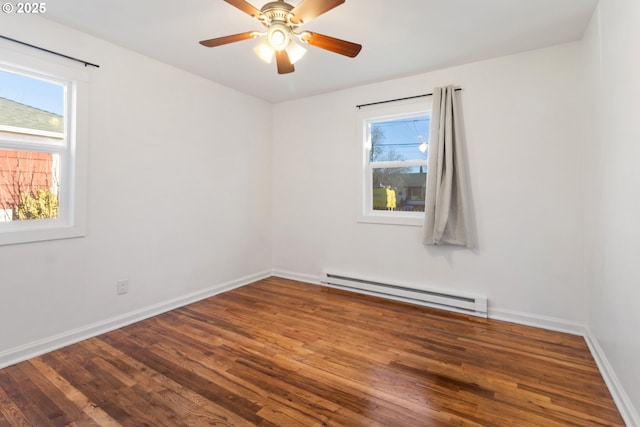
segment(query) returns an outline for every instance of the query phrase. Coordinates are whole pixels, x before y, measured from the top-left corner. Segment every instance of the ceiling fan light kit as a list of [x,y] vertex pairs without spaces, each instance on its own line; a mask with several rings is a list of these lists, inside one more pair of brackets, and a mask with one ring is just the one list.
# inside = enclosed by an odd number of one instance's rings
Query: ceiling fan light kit
[[277,51],[281,51],[285,49],[288,45],[291,39],[288,28],[283,24],[279,23],[275,23],[270,26],[267,35],[267,40],[273,49]]
[[296,43],[291,41],[287,47],[286,50],[292,64],[294,64],[297,62],[306,54],[307,50],[303,47]]
[[298,27],[345,2],[345,0],[303,0],[294,7],[283,0],[268,2],[259,10],[244,0],[223,0],[250,15],[267,29],[263,32],[254,31],[200,41],[200,44],[209,47],[214,47],[248,39],[266,36],[266,41],[254,49],[257,55],[266,62],[270,63],[275,55],[279,75],[295,71],[293,64],[303,57],[307,50],[295,42],[296,38],[300,43],[307,44],[336,53],[353,58],[358,55],[362,47],[361,45],[317,33],[307,31],[297,32]]

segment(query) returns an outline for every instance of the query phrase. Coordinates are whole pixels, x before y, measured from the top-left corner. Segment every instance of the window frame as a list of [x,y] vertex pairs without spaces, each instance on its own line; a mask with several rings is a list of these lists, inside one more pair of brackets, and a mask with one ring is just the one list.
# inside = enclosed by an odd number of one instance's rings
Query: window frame
[[[88,137],[88,96],[89,74],[84,68],[70,66],[48,55],[8,44],[3,42],[0,46],[0,66],[3,70],[33,78],[51,81],[65,85],[64,126],[63,140],[59,143],[45,145],[40,139],[55,136],[47,132],[31,131],[29,137],[24,131],[20,134],[20,128],[14,129],[19,132],[15,137],[0,136],[0,150],[13,150],[51,153],[60,155],[60,192],[58,218],[4,222],[0,224],[0,245],[7,245],[86,236],[86,212]],[[5,131],[10,130],[8,126],[2,126]]]
[[422,166],[427,170],[427,160],[385,161],[371,162],[370,157],[371,145],[370,136],[370,127],[372,123],[417,117],[426,115],[431,116],[432,108],[431,97],[420,99],[368,107],[359,111],[357,117],[361,159],[357,222],[364,223],[410,226],[424,226],[424,212],[373,210],[373,170],[378,168]]

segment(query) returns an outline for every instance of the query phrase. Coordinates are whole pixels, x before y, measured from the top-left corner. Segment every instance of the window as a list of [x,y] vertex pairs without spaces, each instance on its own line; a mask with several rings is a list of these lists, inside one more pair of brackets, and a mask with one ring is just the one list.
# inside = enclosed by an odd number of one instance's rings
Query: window
[[422,100],[421,102],[389,107],[384,107],[362,113],[360,118],[362,131],[363,157],[362,192],[359,221],[366,222],[406,225],[422,225],[424,217],[430,116],[430,102]]
[[57,62],[5,48],[0,46],[0,126],[0,244],[8,244],[82,236],[85,232],[84,210],[86,171],[86,109],[87,71],[67,67]]

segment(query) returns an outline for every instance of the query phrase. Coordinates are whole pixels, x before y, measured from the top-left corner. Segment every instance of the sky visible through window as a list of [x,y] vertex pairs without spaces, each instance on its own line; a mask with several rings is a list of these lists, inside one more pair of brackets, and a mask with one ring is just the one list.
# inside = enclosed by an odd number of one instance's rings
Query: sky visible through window
[[429,138],[429,132],[430,116],[419,116],[410,118],[385,121],[372,124],[372,131],[377,128],[383,136],[377,143],[381,154],[379,160],[419,160],[427,158],[427,154],[420,151],[419,148],[423,142],[428,142]]
[[64,89],[62,85],[16,74],[0,69],[0,97],[56,114],[63,115],[64,101],[63,93]]

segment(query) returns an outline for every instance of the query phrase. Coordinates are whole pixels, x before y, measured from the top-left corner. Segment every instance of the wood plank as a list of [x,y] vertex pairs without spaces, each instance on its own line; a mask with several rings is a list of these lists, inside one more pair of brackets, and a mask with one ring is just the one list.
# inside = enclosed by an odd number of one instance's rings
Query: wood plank
[[[52,425],[57,424],[67,426],[76,421],[88,427],[99,425],[76,405],[68,399],[68,396],[59,389],[37,370],[33,364],[29,363],[19,365],[24,374],[38,389],[41,393],[49,399],[54,412],[47,415]],[[56,417],[60,418],[60,422],[56,422]]]
[[623,426],[623,422],[582,337],[442,311],[278,278],[269,278],[0,370],[0,426],[199,426],[203,425],[238,426],[498,426]]
[[14,403],[12,397],[7,394],[1,386],[0,389],[0,414],[3,416],[0,419],[0,426],[4,427],[19,426],[29,426],[30,422],[23,413],[18,404]]
[[[74,407],[83,412],[90,419],[94,421],[96,425],[106,427],[113,427],[121,424],[118,423],[67,381],[55,370],[38,358],[28,361],[32,366],[39,371],[41,377],[47,380],[59,390],[65,396],[66,404],[73,408]],[[93,425],[90,421],[83,421],[80,416],[78,421],[85,425]],[[70,412],[76,411],[72,408]]]
[[100,340],[95,340],[93,343],[97,352],[108,353],[112,356],[111,361],[117,365],[122,371],[127,373],[138,383],[148,389],[153,390],[171,400],[174,407],[181,412],[189,425],[205,425],[210,424],[230,426],[242,425],[245,421],[228,411],[223,407],[216,405],[212,402],[164,376],[117,349]]
[[[32,382],[28,378],[24,378],[20,371],[20,367],[16,365],[0,371],[0,388],[4,389],[6,393],[14,404],[20,409],[21,417],[29,421],[27,425],[45,425],[52,424],[59,425],[57,421],[59,413],[52,411],[48,401],[46,403],[46,397],[36,389]],[[45,407],[45,412],[41,411],[41,406]],[[47,415],[51,415],[53,419],[49,420]]]

